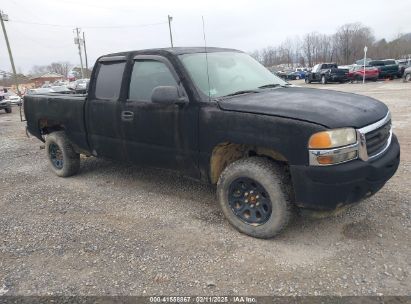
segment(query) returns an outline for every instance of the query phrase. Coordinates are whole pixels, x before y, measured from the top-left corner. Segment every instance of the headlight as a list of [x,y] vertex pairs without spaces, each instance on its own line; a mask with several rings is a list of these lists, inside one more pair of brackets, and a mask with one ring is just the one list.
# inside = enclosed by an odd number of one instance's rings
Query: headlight
[[312,135],[309,141],[309,155],[310,165],[320,166],[321,165],[329,165],[341,163],[358,158],[358,146],[356,132],[353,128],[344,128],[342,129],[338,129],[327,131],[319,132]]
[[356,131],[352,128],[341,128],[343,129],[338,129],[327,131],[320,132],[316,133],[310,137],[309,144],[309,149],[326,149],[339,147],[349,145],[355,143],[357,140],[356,135]]

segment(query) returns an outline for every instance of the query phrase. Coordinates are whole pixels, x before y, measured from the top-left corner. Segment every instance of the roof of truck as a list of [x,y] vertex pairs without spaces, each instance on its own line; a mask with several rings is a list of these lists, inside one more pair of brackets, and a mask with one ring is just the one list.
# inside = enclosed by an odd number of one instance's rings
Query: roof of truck
[[203,53],[206,51],[210,53],[215,52],[241,52],[241,51],[234,49],[214,47],[206,47],[208,48],[202,47],[182,47],[164,48],[160,48],[146,49],[114,53],[104,55],[104,57],[124,55],[127,55],[131,53],[136,54],[157,54],[166,52],[174,55],[178,55],[196,53]]

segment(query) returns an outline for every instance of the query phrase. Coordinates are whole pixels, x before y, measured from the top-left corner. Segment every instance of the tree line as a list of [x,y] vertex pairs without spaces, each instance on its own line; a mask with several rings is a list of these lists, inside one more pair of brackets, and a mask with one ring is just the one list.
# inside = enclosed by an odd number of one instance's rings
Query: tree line
[[[48,65],[34,65],[30,71],[29,74],[25,75],[21,73],[17,73],[16,75],[18,83],[23,84],[31,82],[31,78],[42,75],[46,73],[58,73],[66,78],[70,73],[77,78],[81,78],[81,69],[75,66],[69,62],[54,62]],[[0,71],[0,86],[5,87],[13,86],[14,82],[13,74],[9,72],[4,71]],[[91,74],[91,70],[84,68],[83,71],[85,78],[89,78]]]
[[345,65],[352,64],[356,61],[364,57],[364,46],[368,47],[367,57],[374,59],[392,59],[407,58],[411,52],[411,33],[403,35],[399,34],[396,39],[389,42],[385,39],[376,40],[372,29],[359,23],[351,23],[340,26],[334,34],[329,35],[316,32],[307,33],[302,37],[288,38],[277,46],[270,46],[250,53],[253,57],[267,67],[279,65],[287,65],[288,67],[301,66],[307,66],[311,67],[318,63],[327,62],[335,62],[340,65]]
[[39,75],[47,73],[55,73],[65,76],[63,77],[67,77],[69,73],[74,66],[71,63],[67,62],[54,62],[49,65],[34,65],[31,70],[30,73],[32,75]]

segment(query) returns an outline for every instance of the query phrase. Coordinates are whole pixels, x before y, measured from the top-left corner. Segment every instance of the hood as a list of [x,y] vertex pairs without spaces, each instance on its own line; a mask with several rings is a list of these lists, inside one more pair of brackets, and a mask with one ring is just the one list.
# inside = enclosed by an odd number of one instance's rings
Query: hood
[[293,87],[287,87],[247,94],[240,95],[222,99],[218,101],[219,106],[224,110],[270,115],[283,117],[310,122],[322,125],[329,128],[334,128],[349,127],[360,128],[373,123],[385,117],[388,111],[387,105],[375,99],[357,94],[328,90]]

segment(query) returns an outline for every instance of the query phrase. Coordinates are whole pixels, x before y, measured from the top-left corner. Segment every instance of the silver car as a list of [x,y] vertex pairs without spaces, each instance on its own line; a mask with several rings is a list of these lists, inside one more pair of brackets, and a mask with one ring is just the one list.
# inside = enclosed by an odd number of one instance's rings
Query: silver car
[[405,82],[407,82],[411,81],[411,66],[407,68],[404,71],[404,73],[403,78]]

